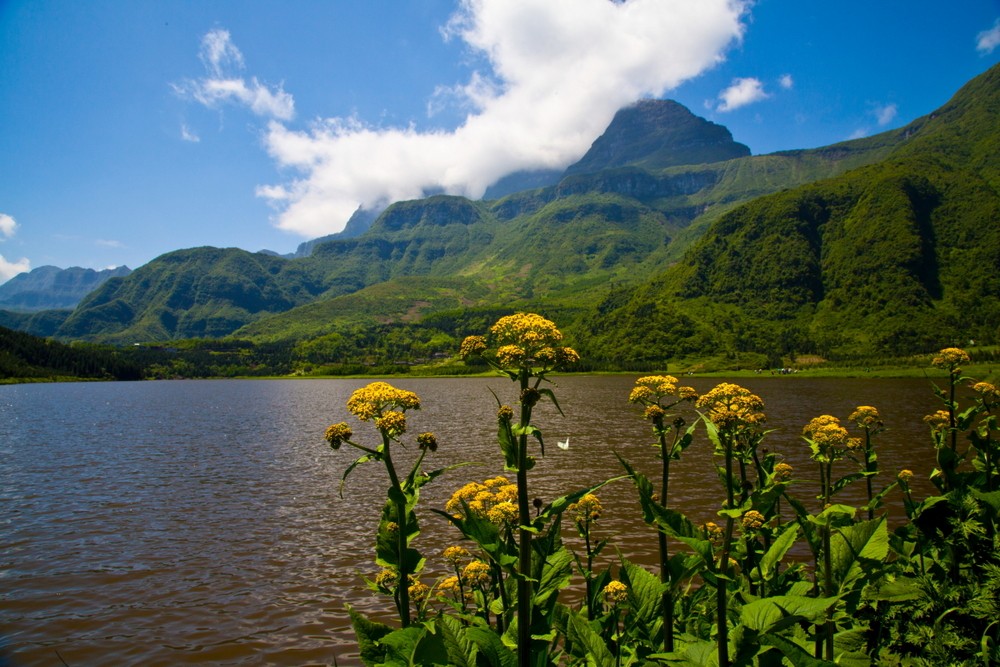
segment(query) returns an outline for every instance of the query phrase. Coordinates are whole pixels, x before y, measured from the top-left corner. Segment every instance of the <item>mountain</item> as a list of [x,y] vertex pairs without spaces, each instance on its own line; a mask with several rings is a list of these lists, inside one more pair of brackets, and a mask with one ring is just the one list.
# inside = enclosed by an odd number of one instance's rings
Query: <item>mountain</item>
[[78,267],[63,269],[49,265],[36,268],[29,272],[18,274],[0,286],[0,309],[24,312],[32,312],[51,309],[72,309],[89,293],[111,278],[126,276],[132,271],[126,266],[99,271]]
[[904,355],[943,347],[968,340],[995,341],[1000,333],[1000,224],[1000,67],[995,67],[963,87],[944,107],[903,129],[904,138],[881,161],[832,178],[755,199],[722,215],[674,266],[631,290],[619,290],[594,309],[579,332],[589,352],[611,359],[657,354],[667,357],[714,350],[733,359],[749,354],[763,363],[806,352],[836,358]]
[[[751,156],[724,129],[668,104],[641,103],[621,112],[580,163],[555,184],[483,202],[442,195],[390,205],[361,235],[315,243],[310,256],[287,259],[233,249],[199,248],[168,253],[125,277],[110,280],[81,303],[55,334],[61,338],[119,342],[237,335],[264,340],[306,340],[343,327],[374,327],[418,321],[443,308],[529,308],[579,315],[570,328],[592,356],[626,360],[712,348],[731,355],[820,352],[847,355],[874,349],[913,347],[963,329],[956,322],[973,321],[978,336],[992,316],[989,277],[996,266],[991,228],[995,228],[997,108],[994,70],[970,83],[943,108],[896,131],[816,149]],[[639,127],[659,137],[643,144]],[[971,303],[985,305],[961,316]]]
[[652,170],[675,166],[718,162],[751,155],[748,147],[734,141],[728,129],[694,115],[685,106],[670,100],[644,100],[618,111],[607,129],[593,144],[585,156],[566,170],[565,175],[589,173],[625,166],[637,166]]

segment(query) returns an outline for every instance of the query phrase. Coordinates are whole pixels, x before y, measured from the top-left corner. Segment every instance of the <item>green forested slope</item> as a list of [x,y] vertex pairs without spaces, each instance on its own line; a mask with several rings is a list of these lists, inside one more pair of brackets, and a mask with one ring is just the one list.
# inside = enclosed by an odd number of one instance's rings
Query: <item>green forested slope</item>
[[674,267],[630,292],[612,294],[579,331],[590,353],[613,359],[646,357],[665,358],[688,353],[713,351],[733,357],[750,352],[773,361],[790,354],[813,353],[834,357],[907,354],[969,340],[996,341],[1000,322],[1000,202],[997,139],[1000,134],[1000,70],[995,69],[970,83],[943,109],[916,124],[909,139],[892,152],[888,159],[834,178],[754,200],[723,215]]

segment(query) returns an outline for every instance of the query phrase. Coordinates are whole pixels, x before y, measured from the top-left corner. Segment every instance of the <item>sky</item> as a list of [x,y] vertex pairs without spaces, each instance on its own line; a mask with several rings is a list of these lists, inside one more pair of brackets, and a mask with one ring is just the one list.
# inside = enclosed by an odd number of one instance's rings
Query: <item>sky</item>
[[616,0],[0,0],[0,282],[42,265],[101,269],[125,264],[133,269],[171,250],[209,245],[289,253],[302,241],[340,231],[354,211],[440,192],[479,198],[489,185],[513,170],[567,167],[582,156],[620,108],[645,97],[675,99],[706,119],[725,126],[755,154],[821,146],[897,128],[942,106],[967,81],[1000,61],[1000,0],[962,0],[953,4],[927,0]]

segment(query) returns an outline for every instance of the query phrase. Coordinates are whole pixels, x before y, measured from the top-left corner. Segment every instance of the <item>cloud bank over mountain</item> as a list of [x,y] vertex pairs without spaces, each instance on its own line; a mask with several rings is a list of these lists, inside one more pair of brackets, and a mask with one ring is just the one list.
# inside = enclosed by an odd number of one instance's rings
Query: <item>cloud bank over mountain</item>
[[275,225],[308,238],[339,231],[358,207],[372,208],[438,191],[479,198],[490,184],[516,170],[564,167],[580,157],[620,107],[646,96],[660,96],[722,61],[726,50],[742,40],[747,3],[740,0],[705,0],[695,3],[672,0],[465,0],[440,32],[445,40],[459,40],[479,67],[473,70],[465,83],[428,92],[428,111],[452,104],[468,111],[464,121],[452,129],[421,130],[414,127],[381,127],[359,117],[318,118],[302,128],[291,125],[295,100],[279,86],[270,86],[243,75],[244,58],[225,30],[215,29],[203,40],[202,55],[207,77],[179,85],[176,90],[207,107],[238,102],[269,119],[263,145],[278,166],[294,174],[288,181],[258,186],[257,193],[275,207]]

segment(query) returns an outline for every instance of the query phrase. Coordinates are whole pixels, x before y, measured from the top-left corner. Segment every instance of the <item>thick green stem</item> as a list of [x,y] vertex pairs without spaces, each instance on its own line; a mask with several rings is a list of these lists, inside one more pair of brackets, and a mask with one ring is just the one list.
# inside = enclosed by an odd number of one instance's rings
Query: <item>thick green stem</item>
[[[666,534],[660,529],[658,535],[660,566],[660,578],[665,587],[661,599],[663,624],[662,633],[664,645],[664,651],[671,653],[674,649],[674,602],[670,579],[669,562],[669,547]],[[660,505],[665,508],[668,502],[670,455],[666,441],[666,436],[661,427],[659,435],[659,440],[662,463],[662,471]]]
[[532,533],[523,527],[530,521],[530,508],[527,478],[528,459],[527,450],[527,435],[524,431],[530,423],[532,406],[524,402],[525,391],[528,387],[529,373],[528,369],[522,369],[520,376],[520,384],[522,397],[520,423],[522,431],[518,441],[518,464],[517,477],[519,514],[521,526],[519,530],[519,554],[517,588],[518,596],[517,602],[518,618],[518,667],[529,667],[532,663],[531,629],[532,599],[531,563],[532,559]]
[[[718,569],[717,586],[717,654],[720,667],[726,667],[730,664],[728,650],[728,583],[729,556],[731,547],[734,525],[734,520],[730,515],[727,519],[722,552]],[[727,500],[726,509],[732,509],[735,505],[734,498],[732,462],[732,442],[725,442],[725,469]]]
[[[824,595],[828,597],[833,597],[833,579],[831,545],[831,529],[829,523],[823,527],[824,571]],[[832,619],[833,609],[832,605],[827,611],[827,618],[824,628],[826,652],[826,659],[832,662],[834,655],[834,623]]]
[[396,603],[400,618],[401,625],[404,629],[410,625],[409,578],[410,573],[406,556],[407,546],[407,514],[405,496],[392,462],[390,451],[390,440],[386,434],[382,432],[383,444],[383,460],[389,475],[393,491],[393,504],[395,509],[397,529],[398,575],[399,579],[396,591]]

